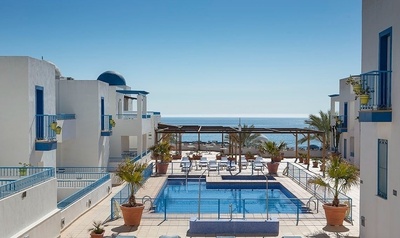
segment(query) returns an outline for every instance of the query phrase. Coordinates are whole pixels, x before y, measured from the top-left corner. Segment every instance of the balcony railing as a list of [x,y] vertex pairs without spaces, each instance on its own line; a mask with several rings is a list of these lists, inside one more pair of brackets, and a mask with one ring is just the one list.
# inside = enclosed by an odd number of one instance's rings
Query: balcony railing
[[76,119],[75,116],[75,114],[57,114],[57,120],[71,120]]
[[54,129],[53,127],[52,129],[52,123],[57,121],[57,116],[55,115],[36,115],[36,140],[43,141],[55,141],[56,139],[56,133]]
[[347,119],[347,115],[341,115],[337,117],[337,124],[336,122],[337,130],[340,132],[347,132],[347,125],[348,127]]
[[361,109],[378,110],[391,110],[392,105],[391,104],[391,71],[370,71],[372,72],[365,73],[360,75],[361,79],[362,89],[369,89],[369,103],[360,106]]
[[102,115],[101,120],[101,135],[104,136],[110,136],[112,133],[112,129],[113,125],[112,124],[113,120],[111,115]]
[[16,179],[0,186],[0,199],[16,193],[43,182],[55,177],[55,169],[46,167],[0,167],[0,176],[4,178],[4,177],[12,179]]

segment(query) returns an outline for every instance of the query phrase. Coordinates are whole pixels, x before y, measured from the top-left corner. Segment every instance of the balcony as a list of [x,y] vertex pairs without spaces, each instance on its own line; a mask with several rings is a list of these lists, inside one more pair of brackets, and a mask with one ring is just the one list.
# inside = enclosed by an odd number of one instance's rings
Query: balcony
[[340,115],[335,118],[336,120],[336,126],[337,132],[346,132],[348,131],[347,124],[348,124],[347,121],[347,115]]
[[391,89],[391,71],[372,71],[360,75],[361,79],[362,88],[369,90],[369,101],[365,104],[360,105],[359,120],[361,122],[391,122],[392,120]]
[[57,116],[55,115],[36,115],[36,133],[35,150],[40,151],[46,151],[55,150],[57,147],[56,133],[57,133],[62,130],[61,129],[57,127]]
[[112,127],[116,126],[115,125],[115,124],[114,120],[113,120],[111,115],[102,115],[101,118],[101,136],[111,136],[112,134]]

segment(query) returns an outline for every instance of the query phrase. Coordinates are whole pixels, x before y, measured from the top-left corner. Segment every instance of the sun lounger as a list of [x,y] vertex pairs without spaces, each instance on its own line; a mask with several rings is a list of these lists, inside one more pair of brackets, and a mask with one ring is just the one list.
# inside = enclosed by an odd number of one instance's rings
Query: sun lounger
[[257,157],[253,163],[253,170],[259,172],[264,170],[263,158],[261,157]]
[[191,162],[189,161],[187,162],[185,162],[181,163],[181,172],[184,172],[189,173],[191,170]]
[[233,161],[229,161],[226,167],[226,170],[229,171],[235,171],[236,169],[236,163]]
[[248,162],[247,161],[245,157],[243,157],[245,156],[241,157],[240,163],[241,167],[247,169]]
[[187,163],[188,161],[190,164],[190,161],[188,157],[182,157],[181,160],[180,167],[182,167],[182,165]]
[[211,171],[217,171],[218,169],[218,165],[216,161],[217,160],[210,160],[208,163],[208,170]]
[[208,159],[205,157],[201,157],[200,161],[199,162],[199,166],[200,168],[205,167],[209,166],[208,165]]
[[224,157],[221,157],[221,159],[219,163],[219,165],[221,168],[225,168],[229,162],[226,156],[222,156]]

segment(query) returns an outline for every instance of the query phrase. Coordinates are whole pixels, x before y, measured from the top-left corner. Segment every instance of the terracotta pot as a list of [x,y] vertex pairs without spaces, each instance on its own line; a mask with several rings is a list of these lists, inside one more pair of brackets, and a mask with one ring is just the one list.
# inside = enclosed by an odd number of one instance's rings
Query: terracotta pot
[[335,207],[330,204],[324,204],[323,207],[325,211],[326,221],[327,219],[327,225],[338,226],[342,225],[347,211],[348,210],[348,206],[343,204],[339,204],[339,207]]
[[172,159],[176,160],[181,159],[182,156],[180,155],[172,155]]
[[279,163],[277,162],[271,163],[273,162],[269,162],[267,163],[268,173],[271,174],[277,174],[278,169],[279,165]]
[[160,174],[166,174],[168,169],[169,163],[157,163],[157,173]]
[[313,162],[313,168],[318,168],[318,162]]
[[91,238],[103,238],[104,236],[105,231],[102,232],[104,233],[98,234],[97,234],[92,231],[90,234]]
[[299,158],[299,163],[303,163],[304,158],[303,160],[303,158]]
[[139,206],[134,207],[130,207],[123,205],[121,207],[120,205],[123,216],[125,225],[134,226],[139,226],[141,221],[142,214],[144,209],[144,207],[141,203]]
[[281,162],[282,158],[283,157],[278,156],[277,157],[273,157],[271,160],[275,162]]

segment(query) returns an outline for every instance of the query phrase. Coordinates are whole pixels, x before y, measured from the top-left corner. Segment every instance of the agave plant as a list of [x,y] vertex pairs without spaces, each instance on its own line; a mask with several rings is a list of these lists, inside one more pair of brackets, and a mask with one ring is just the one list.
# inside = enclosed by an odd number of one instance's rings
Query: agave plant
[[147,165],[145,164],[137,163],[130,161],[132,160],[127,159],[122,163],[118,166],[116,174],[120,177],[120,178],[128,183],[130,187],[130,194],[127,206],[131,207],[135,207],[136,206],[136,202],[135,193],[139,188],[143,187],[144,181],[145,183],[144,177],[142,172],[146,169]]
[[333,195],[332,206],[338,207],[340,202],[339,197],[340,192],[346,193],[350,188],[359,184],[359,170],[353,165],[347,162],[342,160],[339,155],[332,155],[327,165],[326,174],[326,178],[319,177],[311,179],[307,182],[317,185],[319,187],[324,187],[328,189]]
[[101,234],[105,231],[103,227],[102,226],[102,222],[100,221],[93,221],[92,225],[94,226],[92,228],[88,229],[89,232],[93,232],[95,234]]

